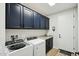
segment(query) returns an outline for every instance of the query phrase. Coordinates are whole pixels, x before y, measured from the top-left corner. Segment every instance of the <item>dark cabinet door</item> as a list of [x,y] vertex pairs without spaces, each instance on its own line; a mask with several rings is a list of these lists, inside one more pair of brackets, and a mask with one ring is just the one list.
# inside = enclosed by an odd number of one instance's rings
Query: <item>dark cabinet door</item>
[[6,10],[8,11],[6,11],[7,15],[7,22],[6,20],[7,24],[6,22],[8,28],[20,28],[20,24],[21,16],[21,6],[17,4],[12,3],[5,6],[7,6]]
[[40,16],[38,13],[34,12],[34,29],[39,29],[40,27],[40,18],[39,20]]
[[50,40],[48,38],[46,41],[46,54],[50,49]]
[[52,49],[53,45],[53,38],[48,39],[50,40],[50,49]]
[[45,18],[46,25],[45,28],[48,29],[49,29],[49,18]]
[[9,22],[8,24],[10,17],[10,4],[5,3],[7,4],[5,4],[6,8],[5,10],[6,14],[6,25],[5,25],[7,29],[9,26]]
[[29,9],[24,7],[23,10],[24,8],[23,12],[24,11],[23,15],[24,14],[23,16],[24,20],[23,22],[24,24],[24,28],[30,29],[33,28],[33,15],[34,17],[33,13],[34,14],[32,10]]
[[49,23],[48,19],[44,16],[28,8],[23,6],[23,5],[15,3],[6,3],[6,28],[12,29],[16,28],[14,29],[20,28],[33,29],[48,29],[49,27]]
[[53,38],[50,38],[46,40],[46,53],[51,49],[53,48]]
[[45,29],[45,25],[46,25],[44,16],[40,15],[40,29]]

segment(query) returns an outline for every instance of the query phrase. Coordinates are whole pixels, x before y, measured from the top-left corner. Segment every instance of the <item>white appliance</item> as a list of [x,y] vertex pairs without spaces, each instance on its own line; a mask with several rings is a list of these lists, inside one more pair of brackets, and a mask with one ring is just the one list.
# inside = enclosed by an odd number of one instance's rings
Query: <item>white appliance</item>
[[33,55],[36,56],[45,56],[46,54],[45,55],[46,50],[45,45],[45,40],[39,39],[34,39],[27,42],[31,43],[33,46]]
[[26,46],[22,48],[8,53],[9,56],[33,56],[33,45],[29,44],[31,45],[26,45]]

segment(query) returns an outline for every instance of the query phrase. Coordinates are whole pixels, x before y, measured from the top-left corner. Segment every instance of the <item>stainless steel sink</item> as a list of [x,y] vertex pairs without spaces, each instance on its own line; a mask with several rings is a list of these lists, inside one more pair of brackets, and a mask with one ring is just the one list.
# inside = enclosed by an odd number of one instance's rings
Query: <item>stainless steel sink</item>
[[25,47],[26,45],[30,45],[28,44],[25,43],[25,42],[21,42],[23,43],[19,43],[10,45],[7,46],[9,50],[15,50]]
[[19,39],[14,41],[9,41],[5,42],[6,47],[8,45],[16,44],[17,43],[24,42],[24,40],[23,39]]

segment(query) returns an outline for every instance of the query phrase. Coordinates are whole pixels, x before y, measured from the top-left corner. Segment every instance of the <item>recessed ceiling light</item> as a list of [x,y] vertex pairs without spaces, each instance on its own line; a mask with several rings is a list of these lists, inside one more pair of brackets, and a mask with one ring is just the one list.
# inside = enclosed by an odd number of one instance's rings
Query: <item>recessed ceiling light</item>
[[50,2],[52,3],[48,3],[50,7],[51,6],[54,6],[56,4],[54,3]]

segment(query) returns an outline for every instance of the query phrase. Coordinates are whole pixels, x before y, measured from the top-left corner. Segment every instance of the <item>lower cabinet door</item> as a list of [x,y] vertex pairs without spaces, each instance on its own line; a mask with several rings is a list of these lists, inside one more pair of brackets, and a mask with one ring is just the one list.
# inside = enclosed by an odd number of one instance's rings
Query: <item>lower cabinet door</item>
[[53,48],[53,38],[50,38],[46,40],[46,53],[51,49]]
[[50,49],[52,49],[53,45],[53,38],[50,38]]
[[50,40],[48,40],[50,39],[46,40],[46,54],[50,49]]

